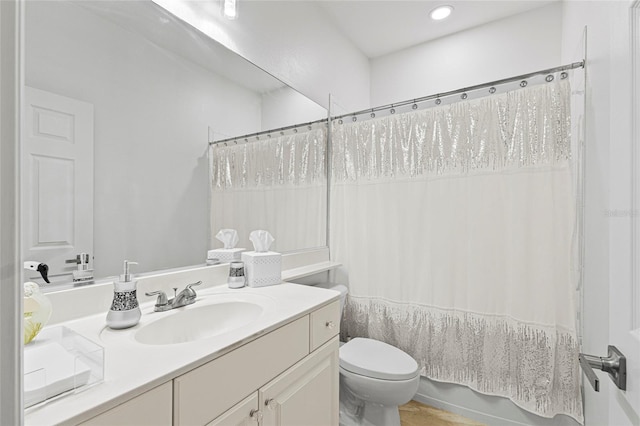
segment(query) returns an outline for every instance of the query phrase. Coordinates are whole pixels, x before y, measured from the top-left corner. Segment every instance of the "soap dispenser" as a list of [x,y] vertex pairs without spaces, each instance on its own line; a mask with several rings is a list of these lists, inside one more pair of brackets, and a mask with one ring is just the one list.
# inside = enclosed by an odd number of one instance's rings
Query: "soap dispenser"
[[135,326],[140,320],[141,314],[136,293],[136,287],[137,281],[132,279],[132,275],[129,270],[130,265],[138,264],[135,262],[125,260],[123,274],[119,276],[118,280],[114,281],[114,295],[112,304],[106,318],[107,326],[113,329],[122,329]]

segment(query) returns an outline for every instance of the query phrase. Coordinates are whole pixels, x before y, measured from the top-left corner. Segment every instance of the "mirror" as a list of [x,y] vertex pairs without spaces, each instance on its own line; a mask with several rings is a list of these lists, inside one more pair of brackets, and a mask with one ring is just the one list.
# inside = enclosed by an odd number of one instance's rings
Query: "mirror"
[[[76,254],[90,253],[94,279],[120,274],[124,259],[139,262],[135,273],[204,264],[208,249],[222,247],[211,235],[208,142],[325,118],[326,110],[255,66],[183,22],[150,1],[77,1],[30,1],[26,3],[24,68],[25,75],[22,174],[23,222],[23,259],[47,263],[52,284],[70,283],[72,270],[77,270]],[[324,237],[303,247],[292,244],[273,247],[282,252],[326,245]],[[27,271],[27,278],[42,283],[38,273]],[[239,235],[247,237],[251,229],[238,229]]]

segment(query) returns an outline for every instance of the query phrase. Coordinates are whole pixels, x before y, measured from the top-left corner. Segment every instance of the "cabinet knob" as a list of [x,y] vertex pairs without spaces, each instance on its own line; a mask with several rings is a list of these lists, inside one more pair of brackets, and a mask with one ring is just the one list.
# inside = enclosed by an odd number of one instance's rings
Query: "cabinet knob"
[[265,401],[265,405],[268,409],[272,410],[276,407],[277,403],[277,402],[274,398],[270,398]]
[[257,422],[259,422],[262,420],[263,414],[261,411],[254,409],[252,409],[249,414],[251,419]]
[[327,328],[332,329],[336,326],[335,325],[334,321],[327,321],[325,325]]

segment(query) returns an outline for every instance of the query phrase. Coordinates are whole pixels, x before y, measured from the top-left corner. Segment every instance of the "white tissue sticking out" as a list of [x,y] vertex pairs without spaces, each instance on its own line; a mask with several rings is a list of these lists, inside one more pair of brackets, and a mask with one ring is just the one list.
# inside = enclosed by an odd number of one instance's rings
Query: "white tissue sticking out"
[[269,249],[274,240],[272,236],[268,231],[264,230],[255,230],[250,233],[250,240],[253,244],[255,252],[265,252],[269,251]]
[[222,229],[216,234],[216,238],[224,244],[224,249],[231,249],[235,247],[239,240],[237,232],[235,229]]

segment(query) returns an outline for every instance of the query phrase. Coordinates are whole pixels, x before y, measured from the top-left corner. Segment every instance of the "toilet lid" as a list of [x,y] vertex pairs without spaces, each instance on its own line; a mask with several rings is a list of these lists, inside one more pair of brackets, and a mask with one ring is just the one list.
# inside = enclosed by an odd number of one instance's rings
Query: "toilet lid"
[[418,373],[418,364],[413,358],[401,350],[395,347],[380,341],[366,338],[354,338],[339,348],[340,367],[353,373],[374,378],[388,380],[406,380],[414,378]]

